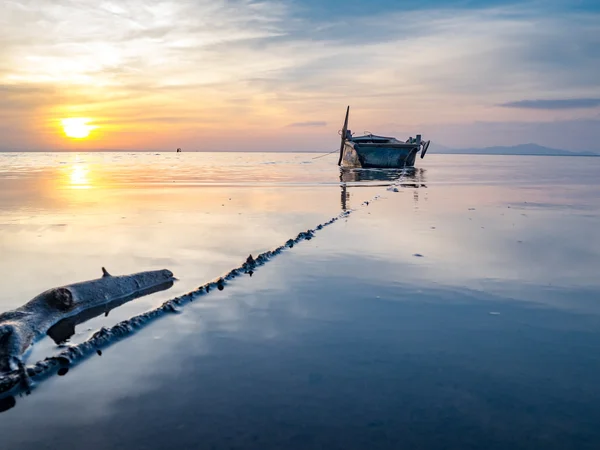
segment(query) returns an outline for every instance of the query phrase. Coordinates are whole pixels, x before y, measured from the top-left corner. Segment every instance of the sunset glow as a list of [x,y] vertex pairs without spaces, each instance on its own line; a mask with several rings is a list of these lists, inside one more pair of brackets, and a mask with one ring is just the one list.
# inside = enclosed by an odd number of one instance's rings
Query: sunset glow
[[77,139],[82,139],[87,138],[92,130],[97,127],[89,125],[90,119],[84,118],[69,118],[63,119],[61,121],[64,133],[70,138]]
[[[572,150],[600,150],[600,78],[594,75],[600,70],[600,10],[590,1],[556,0],[543,9],[537,1],[511,2],[456,1],[400,2],[390,0],[323,2],[308,0],[290,1],[200,0],[187,2],[133,0],[125,2],[81,0],[77,2],[61,0],[48,2],[0,2],[0,86],[3,139],[0,149],[68,150],[73,140],[84,149],[159,150],[182,148],[207,151],[242,150],[325,151],[335,149],[346,106],[351,105],[350,129],[394,136],[424,135],[436,145],[453,148],[534,143]],[[35,125],[62,120],[62,130]]]

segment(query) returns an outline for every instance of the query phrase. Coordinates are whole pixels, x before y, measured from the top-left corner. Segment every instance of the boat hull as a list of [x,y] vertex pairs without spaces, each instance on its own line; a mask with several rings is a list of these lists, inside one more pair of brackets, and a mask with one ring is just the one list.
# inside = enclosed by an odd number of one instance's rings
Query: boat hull
[[420,146],[401,143],[397,144],[360,144],[350,141],[346,141],[344,145],[341,163],[342,166],[347,167],[378,168],[393,168],[414,167],[416,156]]

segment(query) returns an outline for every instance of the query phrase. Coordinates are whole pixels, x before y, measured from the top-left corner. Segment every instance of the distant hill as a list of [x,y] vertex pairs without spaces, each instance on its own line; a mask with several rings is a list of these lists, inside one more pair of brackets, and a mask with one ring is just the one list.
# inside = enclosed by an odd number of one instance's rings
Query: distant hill
[[500,146],[480,148],[454,149],[439,147],[433,148],[436,153],[443,154],[470,154],[493,155],[528,155],[551,156],[600,156],[599,154],[591,152],[576,152],[551,148],[542,146],[532,143],[528,144],[522,144],[514,146]]

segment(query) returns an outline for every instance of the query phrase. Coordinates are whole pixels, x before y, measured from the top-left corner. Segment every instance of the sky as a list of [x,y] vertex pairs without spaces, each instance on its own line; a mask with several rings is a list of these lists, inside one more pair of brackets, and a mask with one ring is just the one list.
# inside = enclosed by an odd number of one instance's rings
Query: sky
[[[0,150],[172,150],[333,151],[339,144],[338,130],[342,127],[346,106],[351,106],[349,128],[358,135],[365,131],[406,139],[419,133],[439,146],[458,148],[532,143],[570,150],[600,151],[600,3],[596,0],[492,1],[474,0],[284,0],[280,1],[224,0],[0,0]],[[75,138],[82,127],[86,138]]]

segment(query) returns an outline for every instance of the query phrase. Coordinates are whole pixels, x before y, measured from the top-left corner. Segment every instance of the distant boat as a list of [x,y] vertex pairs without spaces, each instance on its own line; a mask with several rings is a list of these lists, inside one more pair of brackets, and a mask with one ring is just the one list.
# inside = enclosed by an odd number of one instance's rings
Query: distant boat
[[181,148],[177,148],[177,151],[175,152],[179,152],[178,153],[182,151]]
[[393,168],[414,167],[416,156],[420,152],[420,157],[424,158],[431,141],[423,141],[420,134],[416,138],[410,137],[405,143],[393,137],[378,136],[369,133],[362,136],[354,137],[348,127],[349,107],[348,105],[344,124],[341,134],[341,142],[338,166],[370,168]]

